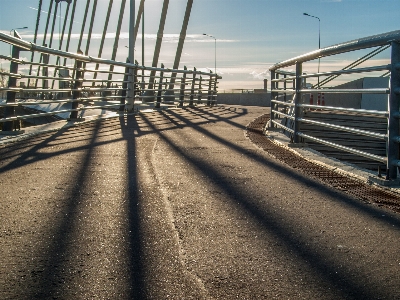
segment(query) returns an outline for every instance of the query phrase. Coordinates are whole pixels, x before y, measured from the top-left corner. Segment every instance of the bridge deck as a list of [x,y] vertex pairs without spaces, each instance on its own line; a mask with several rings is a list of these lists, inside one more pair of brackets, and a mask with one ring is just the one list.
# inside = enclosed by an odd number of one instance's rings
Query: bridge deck
[[250,142],[244,134],[245,126],[257,117],[269,111],[266,107],[223,107],[219,106],[155,112],[118,117],[42,134],[32,138],[0,147],[1,200],[0,221],[0,298],[37,299],[50,298],[77,299],[99,298],[118,299],[302,299],[391,299],[400,298],[398,286],[400,279],[400,216],[377,206],[364,203],[313,180],[273,158]]

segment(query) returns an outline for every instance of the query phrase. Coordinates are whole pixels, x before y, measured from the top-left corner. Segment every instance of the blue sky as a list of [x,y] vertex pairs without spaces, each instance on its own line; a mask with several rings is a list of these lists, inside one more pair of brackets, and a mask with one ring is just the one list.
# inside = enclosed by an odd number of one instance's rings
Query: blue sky
[[[318,48],[318,20],[302,15],[306,12],[321,19],[321,47],[327,46],[363,37],[400,29],[400,20],[398,16],[400,9],[400,0],[194,0],[180,67],[186,66],[190,69],[194,67],[201,70],[214,70],[214,39],[202,35],[206,33],[217,38],[217,72],[223,77],[219,89],[243,88],[263,88],[262,78],[269,78],[268,68],[273,64]],[[32,41],[36,22],[38,0],[0,0],[0,31],[9,33],[11,29],[27,26],[28,29],[19,31],[24,39]],[[163,63],[168,67],[172,67],[187,0],[170,0],[159,63]],[[151,65],[163,0],[145,0],[145,65]],[[116,60],[124,61],[128,51],[128,9],[123,20],[122,35]],[[109,0],[99,0],[93,32],[101,36],[105,15]],[[329,58],[321,60],[321,70],[325,71],[338,66],[344,66],[356,57],[347,57]],[[116,24],[114,17],[109,26],[109,36],[107,40],[104,58],[110,58]],[[78,14],[72,30],[79,36],[82,17],[85,8],[86,0],[78,0]],[[43,32],[50,0],[43,0],[43,4],[39,31]],[[94,39],[89,50],[89,55],[97,56],[98,39]],[[138,36],[135,55],[141,63],[141,35]],[[113,17],[118,14],[120,0],[114,0]],[[6,56],[9,52],[9,45],[0,45],[0,52]],[[388,56],[387,52],[375,58],[384,61]],[[316,63],[311,63],[306,66],[312,72],[316,67]],[[54,32],[59,33],[59,17]],[[55,40],[52,46],[57,48],[59,41]],[[64,1],[60,10],[65,11],[66,5]],[[138,8],[140,0],[135,0]],[[7,66],[3,60],[3,67]],[[76,51],[72,46],[71,51]]]

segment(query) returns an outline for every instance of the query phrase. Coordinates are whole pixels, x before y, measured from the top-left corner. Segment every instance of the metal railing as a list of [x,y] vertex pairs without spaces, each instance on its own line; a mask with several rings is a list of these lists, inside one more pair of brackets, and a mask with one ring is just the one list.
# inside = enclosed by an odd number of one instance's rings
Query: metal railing
[[[14,37],[7,34],[0,33],[0,41],[12,45],[12,57],[0,55],[0,58],[10,61],[10,72],[1,71],[0,75],[8,77],[8,85],[0,88],[0,92],[7,95],[5,103],[0,103],[0,109],[4,109],[4,116],[0,118],[1,131],[13,131],[16,121],[51,115],[70,113],[69,118],[78,121],[83,118],[78,117],[78,112],[96,109],[118,111],[135,111],[137,106],[145,106],[155,108],[160,108],[161,104],[173,106],[195,105],[200,104],[215,105],[217,97],[217,87],[219,76],[215,74],[186,69],[181,70],[167,69],[163,65],[159,68],[141,66],[136,63],[121,62],[66,52],[37,45],[23,40],[15,32]],[[54,103],[63,104],[68,108],[17,116],[15,108],[36,105],[49,105]],[[20,59],[20,51],[28,51],[41,54],[40,62],[31,62]],[[27,65],[30,69],[29,74],[17,71],[20,65]],[[22,79],[29,81],[27,86],[18,86],[17,82]],[[37,74],[32,76],[32,66],[37,67]],[[65,63],[67,59],[72,62],[69,67]]]
[[[396,179],[400,164],[399,155],[400,136],[399,131],[400,77],[400,31],[393,31],[327,47],[275,64],[270,68],[271,76],[271,117],[269,126],[281,128],[290,135],[293,143],[300,143],[304,140],[308,140],[376,161],[386,165],[386,179]],[[309,74],[303,74],[303,64],[316,59],[370,48],[379,47],[370,53],[379,53],[391,46],[390,64],[360,68],[355,68],[360,60],[346,68],[339,70]],[[314,105],[312,95],[324,95],[339,94],[341,98],[349,95],[376,94],[388,94],[388,109],[384,111],[363,109],[351,107],[343,107],[339,105],[321,106],[322,102]],[[326,83],[340,75],[347,74],[363,74],[378,71],[389,72],[390,76],[388,88],[342,88],[338,87],[322,88],[320,83]],[[387,130],[384,134],[344,125],[333,124],[326,121],[325,117],[327,112],[334,114],[345,112],[354,115],[361,115],[365,117],[383,117],[387,119]],[[351,146],[329,141],[322,137],[316,137],[312,132],[318,132],[322,127],[342,132],[346,132],[351,144],[355,136],[362,136],[371,143],[376,140],[384,141],[386,145],[386,155],[377,155],[370,152],[357,149],[356,145]],[[309,89],[305,83],[308,78],[318,78],[318,84]],[[314,129],[311,133],[303,133],[304,123],[314,125]],[[312,111],[314,115],[320,115],[318,120],[307,118],[308,111]],[[295,72],[290,72],[282,68],[295,67]],[[373,54],[365,56],[366,60],[374,55]],[[320,82],[319,77],[327,79]]]

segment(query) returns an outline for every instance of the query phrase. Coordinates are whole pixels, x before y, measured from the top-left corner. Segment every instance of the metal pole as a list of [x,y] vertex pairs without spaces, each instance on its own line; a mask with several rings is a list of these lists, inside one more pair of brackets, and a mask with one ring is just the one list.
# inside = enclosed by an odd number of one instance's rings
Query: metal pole
[[[123,16],[125,10],[126,0],[122,0],[121,3],[119,16],[114,44],[112,53],[111,60],[115,60],[117,51],[121,28]],[[109,69],[110,73],[108,77],[108,80],[112,80],[112,76],[111,71],[112,73],[114,69],[114,65],[110,65]],[[133,58],[133,55],[128,57],[129,59]],[[134,0],[130,1],[133,2],[133,7],[134,5]],[[129,32],[131,36],[131,29],[130,27],[130,31]],[[134,63],[134,60],[129,62]],[[108,81],[108,88],[110,84]],[[133,23],[129,26],[132,27]],[[130,41],[131,43],[131,38]]]
[[[47,34],[48,30],[49,23],[50,21],[50,17],[52,13],[52,11],[53,1],[50,1],[48,12],[48,15],[45,28],[43,40],[42,44],[43,46],[47,46],[46,41]],[[39,76],[41,68],[40,64],[37,69],[37,76]],[[35,88],[37,87],[38,81],[40,79],[36,79],[35,84]],[[41,63],[43,58],[42,54],[40,57],[39,63]]]
[[[130,0],[130,10],[129,33],[129,59],[130,63],[134,63],[135,62],[134,58],[135,42],[135,0]],[[134,80],[135,80],[134,71],[131,67],[130,71],[128,87],[128,99],[126,107],[127,111],[132,111],[134,108],[135,85]],[[121,18],[122,20],[122,15]]]
[[[70,4],[71,1],[67,1],[67,7],[65,15],[64,20],[61,37],[60,36],[59,46],[59,50],[61,50],[63,42],[65,31],[67,21],[69,12]],[[57,56],[56,62],[56,66],[60,64],[60,56]],[[60,69],[56,68],[54,70],[54,77],[56,77],[57,71]],[[52,83],[52,89],[54,88],[55,80],[53,80]],[[60,20],[61,18],[61,1],[59,1],[60,3]]]
[[52,13],[52,11],[53,1],[50,1],[50,3],[48,11],[48,15],[46,23],[45,30],[44,34],[43,41],[42,45],[44,46],[46,43],[46,38],[48,30],[49,23],[50,21],[50,17]]
[[201,104],[202,96],[202,76],[200,76],[198,91],[198,99],[197,103],[200,104]]
[[[180,99],[179,106],[179,107],[183,107],[185,94],[186,80],[186,76],[187,72],[183,73],[183,77],[181,79],[180,92],[179,101]],[[184,68],[185,72],[187,69],[187,68],[185,65]]]
[[216,62],[217,48],[217,40],[215,37],[215,72],[213,73],[217,74],[216,69]]
[[49,48],[53,47],[52,46],[53,39],[55,27],[57,15],[58,9],[58,5],[56,4],[54,13],[52,26],[51,31],[49,44]]
[[[136,44],[136,40],[142,16],[144,15],[144,4],[145,0],[141,0],[138,10],[137,17],[136,16],[136,21],[134,29],[134,38]],[[143,22],[142,24],[142,30],[143,28]]]
[[[270,85],[271,89],[271,100],[275,100],[276,92],[273,92],[273,91],[275,88],[276,83],[273,81],[275,78],[275,71],[271,71],[271,81]],[[274,128],[274,124],[273,122],[274,118],[274,114],[273,111],[275,108],[276,103],[271,102],[270,120],[270,128]]]
[[[48,68],[47,66],[43,66],[42,71],[42,76],[45,78],[49,77],[48,76]],[[43,64],[49,64],[49,54],[42,54],[43,60]],[[48,89],[49,85],[48,84],[48,79],[43,79],[42,82],[42,88],[44,89]]]
[[[183,23],[180,35],[175,58],[173,66],[173,69],[178,69],[183,48],[185,39],[186,37],[186,33],[189,20],[193,2],[193,0],[188,0],[187,4]],[[168,97],[169,99],[168,100],[174,101],[174,91],[173,91],[177,73],[172,73],[170,83],[168,89],[165,94],[167,95],[171,95],[172,97]]]
[[[144,55],[145,43],[144,39],[145,33],[144,27],[145,17],[144,12],[144,8],[143,6],[142,17],[142,66],[144,66]],[[142,69],[142,81],[144,84],[144,69]],[[144,0],[143,1],[144,3]]]
[[[320,40],[320,20],[318,17],[319,25],[319,50],[321,49]],[[318,59],[318,73],[320,72],[320,56]],[[320,88],[320,76],[318,75],[318,88]]]
[[300,121],[299,123],[298,119],[300,116],[300,109],[302,109],[298,106],[300,103],[301,95],[300,91],[302,88],[302,78],[300,77],[302,74],[302,63],[296,63],[296,90],[295,99],[294,104],[295,102],[294,113],[294,119],[295,117],[294,126],[294,133],[293,142],[295,143],[299,143],[299,138],[298,133],[300,130]]
[[[71,15],[68,34],[67,40],[66,47],[65,51],[67,52],[69,51],[69,47],[71,38],[72,28],[74,18],[76,9],[76,6],[77,0],[74,0],[74,2]],[[63,65],[66,66],[66,64],[67,58],[64,58],[64,62]]]
[[93,27],[94,20],[96,12],[97,6],[97,0],[94,0],[93,6],[92,9],[92,14],[89,29],[87,41],[85,53],[86,56],[88,56],[91,39],[91,38]]
[[[81,70],[83,63],[82,61],[76,60],[76,64],[75,65],[77,70],[75,74],[75,79],[73,95],[73,99],[77,101],[73,102],[72,103],[72,109],[76,109],[78,108],[78,100],[81,96],[81,92],[79,90],[82,86],[82,81],[79,79],[83,78],[83,71]],[[70,119],[75,121],[78,117],[78,111],[72,111],[70,114]]]
[[[317,49],[321,49],[320,40],[320,18],[315,16],[310,15],[307,13],[303,13],[303,15],[318,19],[319,23],[319,48]],[[320,57],[318,57],[318,74],[320,71]],[[318,76],[318,89],[320,86],[320,76]]]
[[[33,43],[36,44],[38,30],[40,19],[41,10],[42,4],[42,0],[39,0],[38,9],[36,24],[35,29],[34,39]],[[36,52],[32,52],[31,55],[31,60],[29,61],[33,62],[34,58],[34,53]],[[30,65],[29,70],[29,75],[32,75],[32,65]],[[30,85],[30,77],[28,80],[28,88]]]
[[[159,77],[159,84],[157,96],[157,102],[155,106],[155,108],[160,108],[162,93],[163,80],[164,76],[164,71],[161,71]],[[161,68],[164,69],[164,64],[161,64]]]
[[194,70],[192,80],[191,90],[190,97],[189,106],[193,106],[194,92],[195,88],[196,68],[194,68]]
[[218,77],[215,73],[214,79],[215,77],[214,84],[214,88],[212,100],[212,105],[216,104],[217,98],[216,100],[217,94],[217,89]]
[[[210,74],[209,78],[208,89],[207,106],[211,106],[212,92],[212,77]],[[211,71],[210,72],[211,74]]]
[[[6,103],[8,104],[15,103],[16,93],[15,91],[7,91],[7,96]],[[15,106],[8,106],[5,108],[4,115],[6,117],[13,117],[15,114]],[[12,131],[13,129],[13,122],[15,121],[9,121],[4,123],[2,131]],[[12,58],[19,59],[19,54],[20,50],[21,49],[16,46],[12,45]],[[18,74],[18,64],[15,62],[11,61],[10,66],[10,73]],[[8,85],[9,88],[14,87],[16,87],[17,83],[17,79],[18,78],[9,76]],[[14,37],[20,38],[17,32],[14,29]]]
[[388,109],[389,113],[388,122],[388,134],[387,151],[388,155],[387,160],[387,170],[386,179],[397,179],[397,171],[398,167],[395,166],[394,163],[399,160],[399,144],[395,140],[399,135],[399,119],[396,118],[396,114],[399,114],[400,96],[400,73],[399,69],[400,59],[400,44],[397,42],[391,42],[391,67],[390,86],[389,105]]
[[87,0],[84,16],[82,24],[80,36],[78,44],[77,51],[78,51],[82,50],[80,49],[81,47],[83,36],[86,23],[88,11],[90,3],[91,0]]
[[[103,32],[101,40],[98,54],[98,58],[101,58],[102,53],[104,45],[105,38],[109,22],[111,10],[113,5],[113,0],[110,0],[107,12],[106,19],[104,25]],[[94,71],[93,79],[97,79],[97,74],[99,73],[95,72]],[[97,71],[99,68],[99,64],[97,63],[95,67],[95,70]],[[92,86],[95,86],[95,82],[94,83],[93,81]]]
[[[82,52],[81,47],[84,31],[86,23],[88,11],[90,3],[91,0],[87,0],[84,16],[81,29],[80,37],[78,42],[77,51],[78,52]],[[74,69],[72,77],[75,77],[75,71]]]
[[214,73],[217,74],[216,71],[216,43],[217,39],[213,36],[209,35],[205,33],[203,33],[203,35],[213,38],[214,38],[215,42],[215,69]]
[[[153,57],[152,67],[157,67],[162,42],[165,23],[167,12],[168,10],[169,0],[164,0],[161,16],[158,33],[157,32],[157,37],[156,44]],[[151,71],[150,77],[149,80],[149,91],[144,94],[149,96],[154,95],[154,92],[152,91],[154,82],[155,71]],[[155,101],[153,100],[145,100],[143,101],[150,102]]]
[[[121,95],[122,96],[120,100],[120,106],[119,111],[123,112],[125,109],[125,100],[127,93],[127,85],[128,77],[127,73],[129,73],[129,68],[127,67],[125,67],[125,73],[123,79]],[[129,63],[129,59],[127,57],[126,62],[127,63]]]

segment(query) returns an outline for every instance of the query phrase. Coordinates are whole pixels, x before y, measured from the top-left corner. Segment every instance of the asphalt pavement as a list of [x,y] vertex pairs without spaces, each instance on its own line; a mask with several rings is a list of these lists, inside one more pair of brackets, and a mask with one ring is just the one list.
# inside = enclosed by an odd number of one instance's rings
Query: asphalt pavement
[[220,106],[163,110],[137,114],[116,116],[75,126],[65,126],[65,122],[42,132],[11,139],[0,145],[0,299],[400,299],[400,215],[351,197],[304,175],[273,158],[264,150],[256,147],[246,136],[246,125],[259,116],[269,112],[269,107]]

